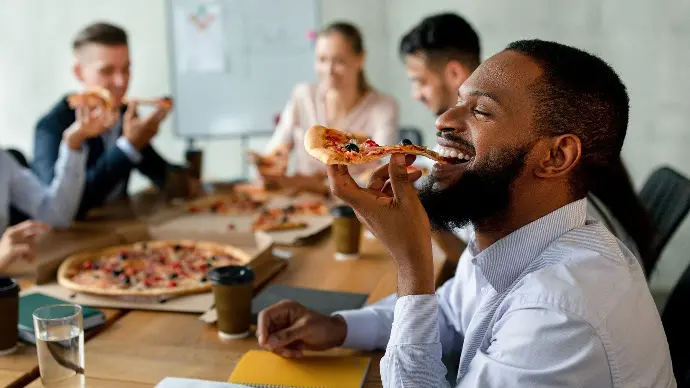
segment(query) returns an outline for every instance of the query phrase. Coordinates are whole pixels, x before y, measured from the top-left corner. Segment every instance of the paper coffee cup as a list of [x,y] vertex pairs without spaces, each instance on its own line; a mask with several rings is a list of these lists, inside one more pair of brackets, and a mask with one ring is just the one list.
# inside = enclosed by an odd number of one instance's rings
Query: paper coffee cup
[[227,266],[214,269],[208,272],[208,276],[213,285],[213,291],[217,316],[217,323],[220,339],[240,339],[248,336],[251,322],[251,308],[254,274],[251,268],[247,266]]
[[2,317],[0,320],[0,356],[12,353],[16,350],[18,339],[18,309],[19,287],[15,281],[7,277],[0,277],[0,317]]
[[334,217],[332,227],[333,237],[335,241],[336,254],[335,257],[338,260],[345,260],[354,259],[359,257],[360,242],[362,227],[352,208],[348,206],[342,205],[333,208],[331,212]]

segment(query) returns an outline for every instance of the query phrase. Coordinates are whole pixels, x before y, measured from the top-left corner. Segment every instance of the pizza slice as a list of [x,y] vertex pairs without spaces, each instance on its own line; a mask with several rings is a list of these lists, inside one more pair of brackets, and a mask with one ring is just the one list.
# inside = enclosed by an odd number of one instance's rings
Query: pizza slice
[[69,95],[67,99],[69,106],[73,109],[79,106],[84,106],[94,108],[100,107],[109,110],[114,110],[117,106],[111,94],[107,89],[101,88],[93,88],[91,89]]
[[153,105],[157,107],[160,107],[167,110],[171,109],[173,105],[173,101],[172,97],[166,96],[167,97],[155,98],[133,98],[131,97],[123,99],[123,104],[127,104],[132,102],[143,105]]
[[304,144],[307,151],[310,155],[325,164],[360,164],[374,162],[390,154],[398,153],[420,155],[442,163],[457,163],[462,161],[456,158],[444,157],[426,147],[412,144],[409,140],[405,140],[399,145],[382,146],[369,139],[362,141],[361,137],[339,130],[316,125],[310,128],[305,135]]
[[251,226],[251,231],[275,231],[301,229],[305,228],[309,225],[303,221],[295,221],[290,219],[290,215],[283,209],[266,209],[258,216]]

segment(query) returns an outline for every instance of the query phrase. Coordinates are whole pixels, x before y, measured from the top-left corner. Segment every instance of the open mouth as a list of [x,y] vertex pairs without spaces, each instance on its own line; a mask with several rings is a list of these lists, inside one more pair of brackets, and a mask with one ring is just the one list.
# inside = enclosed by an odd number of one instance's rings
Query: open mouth
[[474,156],[466,150],[461,150],[457,148],[447,146],[439,145],[437,151],[439,155],[447,159],[452,160],[453,163],[465,163],[470,161]]

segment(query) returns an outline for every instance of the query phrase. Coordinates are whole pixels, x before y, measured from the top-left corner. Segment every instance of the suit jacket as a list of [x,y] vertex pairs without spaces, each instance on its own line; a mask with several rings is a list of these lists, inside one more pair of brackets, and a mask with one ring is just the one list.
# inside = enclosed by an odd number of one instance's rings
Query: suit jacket
[[[87,140],[89,152],[87,162],[87,173],[85,186],[77,215],[77,219],[83,219],[90,209],[103,205],[110,193],[120,181],[128,182],[131,170],[135,168],[152,180],[158,187],[163,188],[166,180],[168,164],[150,145],[141,150],[142,159],[139,164],[134,164],[125,153],[116,146],[106,147],[101,136]],[[75,112],[64,97],[45,115],[37,122],[34,145],[34,159],[32,168],[41,181],[48,185],[54,177],[54,169],[63,133],[75,120]],[[114,130],[121,134],[122,129],[119,125]],[[125,113],[123,107],[121,114]]]

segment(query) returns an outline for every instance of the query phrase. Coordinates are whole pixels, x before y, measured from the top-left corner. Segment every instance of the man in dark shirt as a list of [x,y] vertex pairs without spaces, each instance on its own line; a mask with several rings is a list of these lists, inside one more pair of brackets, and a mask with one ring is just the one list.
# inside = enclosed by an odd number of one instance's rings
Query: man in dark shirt
[[[106,131],[101,136],[88,140],[89,151],[86,182],[77,217],[83,219],[91,208],[99,206],[110,200],[118,199],[126,196],[130,173],[135,167],[160,188],[165,187],[169,164],[154,150],[150,143],[168,112],[167,108],[159,107],[147,117],[139,118],[136,113],[136,104],[122,107],[121,102],[127,90],[130,76],[130,61],[127,34],[122,28],[105,23],[97,23],[86,27],[78,34],[73,43],[75,62],[73,72],[85,89],[104,88],[110,92],[117,107],[115,112],[104,112],[99,118]],[[75,119],[75,114],[64,95],[37,124],[35,137],[33,170],[46,185],[53,179],[59,145],[63,132],[73,125],[80,125]],[[198,182],[190,181],[190,186],[198,187]]]

